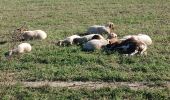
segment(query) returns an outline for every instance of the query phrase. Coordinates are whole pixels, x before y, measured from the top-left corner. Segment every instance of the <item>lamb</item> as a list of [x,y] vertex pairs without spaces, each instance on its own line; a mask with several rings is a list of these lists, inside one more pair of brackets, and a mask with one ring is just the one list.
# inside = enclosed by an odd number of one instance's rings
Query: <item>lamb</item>
[[104,37],[98,34],[88,34],[90,35],[86,35],[79,38],[75,38],[74,41],[75,44],[82,44],[88,42],[89,40],[96,39],[102,39],[100,38],[104,39]]
[[108,44],[107,47],[110,47],[109,50],[114,50],[124,54],[130,55],[141,54],[141,55],[146,54],[147,46],[148,45],[143,42],[138,40],[134,37],[131,37],[125,40],[119,40],[116,42],[112,44]]
[[144,34],[139,34],[137,35],[129,35],[125,36],[120,40],[125,40],[131,38],[131,37],[135,38],[135,39],[145,43],[147,45],[151,45],[152,44],[152,40],[151,39],[148,35]]
[[73,35],[71,36],[70,36],[66,38],[63,40],[59,40],[57,44],[57,45],[61,46],[62,45],[73,45],[74,43],[74,39],[79,38],[81,37],[78,35]]
[[11,50],[9,50],[9,51],[5,53],[5,56],[9,57],[13,55],[14,54],[21,54],[26,52],[30,52],[32,49],[31,45],[28,43],[22,43],[20,44],[15,48]]
[[36,39],[46,39],[47,37],[47,35],[44,31],[40,30],[36,30],[32,31],[24,31],[22,32],[23,36],[22,34],[23,38],[23,40],[27,40]]
[[101,34],[106,33],[107,34],[111,33],[114,29],[114,24],[110,22],[105,25],[94,25],[89,27],[87,31],[87,34]]

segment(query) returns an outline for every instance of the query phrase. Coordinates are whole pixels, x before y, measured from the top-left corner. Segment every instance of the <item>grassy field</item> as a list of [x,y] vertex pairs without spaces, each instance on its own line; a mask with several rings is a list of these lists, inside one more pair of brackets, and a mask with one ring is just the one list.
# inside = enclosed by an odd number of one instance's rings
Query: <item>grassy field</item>
[[[7,51],[12,48],[12,46],[20,43],[8,43],[0,45],[0,53],[1,57],[0,62],[0,81],[48,81],[95,81],[118,82],[170,82],[170,0],[90,0],[92,1],[86,0],[0,0],[0,38],[2,42],[8,39],[8,34],[15,29],[26,23],[30,30],[41,29],[47,32],[48,38],[42,41],[38,40],[30,41],[26,41],[33,45],[33,49],[31,53],[27,53],[23,55],[17,56],[10,60],[5,59],[4,54]],[[153,45],[149,46],[147,56],[138,56],[128,57],[115,53],[109,55],[105,52],[100,51],[90,52],[85,52],[81,51],[81,47],[79,46],[59,47],[51,43],[51,41],[62,39],[73,34],[85,32],[88,27],[95,24],[104,24],[108,22],[113,22],[116,26],[115,32],[121,37],[128,34],[144,33],[150,35],[153,41]],[[118,98],[123,99],[123,98],[136,99],[135,97],[139,97],[138,99],[156,98],[165,99],[170,98],[169,93],[169,89],[161,90],[140,90],[136,91],[124,88],[110,89],[112,88],[96,90],[84,90],[54,89],[43,87],[39,89],[25,88],[18,86],[8,87],[1,88],[0,96],[4,99],[8,99],[13,94],[15,99],[19,97],[38,98],[46,98],[48,99],[57,97],[63,99],[77,99],[81,98],[104,99]]]

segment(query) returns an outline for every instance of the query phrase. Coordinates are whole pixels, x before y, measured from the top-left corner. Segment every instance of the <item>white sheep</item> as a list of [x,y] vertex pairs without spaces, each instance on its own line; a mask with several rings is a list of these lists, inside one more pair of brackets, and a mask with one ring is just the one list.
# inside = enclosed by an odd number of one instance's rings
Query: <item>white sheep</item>
[[129,35],[125,36],[121,39],[119,40],[125,40],[132,37],[135,38],[135,39],[145,43],[147,45],[151,45],[152,44],[152,40],[148,35],[144,34],[140,34],[136,35]]
[[14,54],[21,54],[26,52],[30,52],[32,49],[31,45],[28,43],[22,43],[20,44],[16,47],[14,49],[10,50],[6,53],[5,52],[5,56],[9,56],[8,57],[13,55]]
[[104,39],[104,37],[99,34],[90,34],[88,35],[87,35],[77,38],[74,39],[74,43],[77,44],[82,44],[88,42],[89,40],[96,39]]
[[87,31],[87,34],[101,34],[106,33],[107,34],[111,33],[114,29],[114,24],[110,22],[105,25],[94,25],[89,27]]
[[83,50],[86,51],[93,51],[97,49],[100,49],[110,43],[109,42],[109,41],[105,39],[93,39],[89,41],[83,45]]
[[47,37],[47,35],[44,31],[40,30],[36,30],[32,31],[24,31],[22,32],[23,36],[24,41],[25,40],[38,39],[46,39]]
[[57,45],[61,46],[62,45],[70,45],[74,44],[74,39],[79,38],[81,37],[78,35],[73,35],[71,36],[70,36],[66,38],[63,40],[59,40],[57,44]]

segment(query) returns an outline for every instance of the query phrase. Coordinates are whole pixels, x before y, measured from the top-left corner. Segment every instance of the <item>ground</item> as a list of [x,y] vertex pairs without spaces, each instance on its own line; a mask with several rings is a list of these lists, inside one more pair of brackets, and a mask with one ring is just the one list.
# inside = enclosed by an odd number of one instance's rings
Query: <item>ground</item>
[[[40,99],[44,98],[49,99],[89,99],[87,98],[96,99],[159,99],[170,99],[170,90],[168,86],[164,85],[165,83],[169,84],[170,78],[170,10],[170,0],[92,0],[26,0],[0,0],[0,53],[1,57],[0,62],[0,82],[9,82],[7,83],[17,82],[13,85],[2,85],[0,89],[0,99]],[[116,26],[115,32],[120,38],[125,35],[143,33],[148,35],[153,39],[153,44],[148,47],[148,52],[147,56],[135,56],[131,57],[123,56],[115,52],[108,54],[105,52],[98,50],[94,52],[84,52],[81,50],[81,46],[77,46],[61,47],[57,46],[52,42],[71,35],[85,32],[89,26],[96,24],[104,24],[108,22],[113,22]],[[23,25],[24,24],[31,30],[41,29],[48,33],[48,38],[45,40],[38,40],[28,41],[33,47],[33,52],[13,57],[14,58],[8,60],[4,57],[4,53],[21,42],[10,42],[9,38],[12,31]],[[119,82],[141,83],[142,82],[150,84],[154,83],[154,88],[143,88],[135,90],[127,86],[122,86],[114,88],[112,87],[105,87],[97,89],[88,89],[84,88],[80,89],[74,89],[66,87],[51,87],[47,85],[39,87],[25,87],[21,82],[40,82],[38,81],[53,82],[60,82],[58,81],[70,82],[112,82],[110,83]],[[8,40],[7,44],[2,42]]]

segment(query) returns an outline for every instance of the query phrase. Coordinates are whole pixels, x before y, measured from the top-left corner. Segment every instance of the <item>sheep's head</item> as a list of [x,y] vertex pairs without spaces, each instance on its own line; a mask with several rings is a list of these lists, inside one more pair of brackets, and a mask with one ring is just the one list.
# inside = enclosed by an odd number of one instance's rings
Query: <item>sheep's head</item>
[[107,40],[108,39],[110,39],[117,38],[117,34],[112,32],[113,33],[108,34]]
[[23,33],[24,31],[28,31],[28,29],[26,27],[22,26],[21,27],[16,29],[17,32],[19,33]]
[[108,22],[105,26],[111,28],[109,29],[114,30],[115,26],[112,22]]
[[109,44],[112,44],[117,42],[118,41],[117,36],[118,35],[114,33],[110,33],[107,38],[109,40]]

